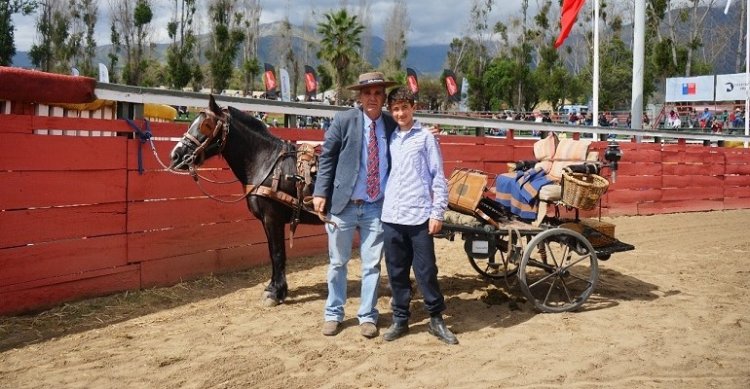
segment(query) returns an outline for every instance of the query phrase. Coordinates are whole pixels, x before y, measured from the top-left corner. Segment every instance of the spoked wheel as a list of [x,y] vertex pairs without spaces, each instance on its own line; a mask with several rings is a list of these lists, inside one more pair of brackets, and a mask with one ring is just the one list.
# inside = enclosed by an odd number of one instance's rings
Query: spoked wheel
[[[464,247],[471,265],[478,273],[485,277],[492,279],[502,279],[506,277],[511,277],[517,273],[520,260],[520,253],[513,249],[508,258],[507,245],[508,243],[502,240],[496,242],[492,240],[486,240],[470,237],[465,240]],[[507,256],[507,268],[504,262]]]
[[577,232],[563,228],[554,228],[541,232],[530,240],[519,265],[519,283],[523,293],[534,305],[537,309],[543,312],[559,312],[572,311],[580,307],[592,293],[596,285],[598,277],[598,266],[595,252],[589,241]]

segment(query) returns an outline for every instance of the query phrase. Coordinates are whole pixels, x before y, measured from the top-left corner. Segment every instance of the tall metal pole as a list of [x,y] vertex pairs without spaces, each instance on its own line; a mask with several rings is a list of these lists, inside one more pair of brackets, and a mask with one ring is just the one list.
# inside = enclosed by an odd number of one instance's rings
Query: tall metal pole
[[596,127],[598,126],[599,101],[599,16],[600,0],[594,0],[594,37],[593,60],[593,83],[592,87],[593,101],[592,125]]
[[[745,137],[750,136],[750,121],[748,117],[750,113],[750,0],[747,0],[746,5],[746,26],[745,30],[746,34],[745,40],[746,44],[746,50],[745,63],[746,67],[745,88],[746,93],[744,122],[745,126]],[[744,141],[744,148],[748,148],[748,141]]]
[[635,0],[633,56],[632,91],[631,108],[631,128],[639,130],[642,129],[642,119],[644,102],[643,97],[644,64],[645,50],[645,18],[646,0]]

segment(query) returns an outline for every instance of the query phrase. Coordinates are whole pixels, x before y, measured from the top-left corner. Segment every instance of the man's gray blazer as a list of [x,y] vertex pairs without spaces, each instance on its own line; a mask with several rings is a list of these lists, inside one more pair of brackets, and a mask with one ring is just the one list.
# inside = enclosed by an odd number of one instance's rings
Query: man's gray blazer
[[[326,211],[335,214],[341,213],[351,199],[360,167],[364,135],[364,125],[363,112],[361,108],[355,108],[336,114],[325,135],[323,149],[319,159],[319,164],[314,193],[314,197],[326,197]],[[390,137],[398,125],[389,113],[383,112],[381,115],[385,124],[386,138],[389,144]],[[388,170],[390,170],[390,154],[387,150],[388,160]]]

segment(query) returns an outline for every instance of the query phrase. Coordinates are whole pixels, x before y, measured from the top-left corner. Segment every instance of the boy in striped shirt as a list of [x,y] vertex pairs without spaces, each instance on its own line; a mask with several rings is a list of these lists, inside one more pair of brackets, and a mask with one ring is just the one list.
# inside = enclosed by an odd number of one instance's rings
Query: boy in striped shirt
[[392,341],[408,333],[409,307],[412,295],[410,277],[412,266],[419,287],[424,297],[425,306],[431,317],[428,332],[449,344],[457,344],[458,340],[445,324],[441,313],[447,308],[437,280],[438,272],[435,255],[433,236],[441,230],[445,210],[447,206],[447,187],[439,145],[435,136],[413,119],[415,108],[415,97],[408,88],[401,87],[389,92],[387,103],[390,111],[399,126],[390,139],[391,168],[384,195],[384,201],[381,219],[383,223],[385,261],[392,293],[393,324],[384,334],[384,340]]

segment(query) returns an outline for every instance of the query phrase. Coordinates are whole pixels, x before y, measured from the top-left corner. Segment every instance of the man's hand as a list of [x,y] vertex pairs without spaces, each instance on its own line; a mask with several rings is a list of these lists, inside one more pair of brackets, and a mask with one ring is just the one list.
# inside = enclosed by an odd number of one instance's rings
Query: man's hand
[[430,126],[425,128],[430,132],[435,136],[436,136],[440,134],[440,130],[439,126]]
[[322,213],[324,213],[326,202],[326,198],[324,197],[314,197],[313,200],[313,207],[314,211]]
[[428,232],[431,236],[432,235],[436,234],[441,231],[443,223],[443,221],[431,218],[429,220],[428,228]]

